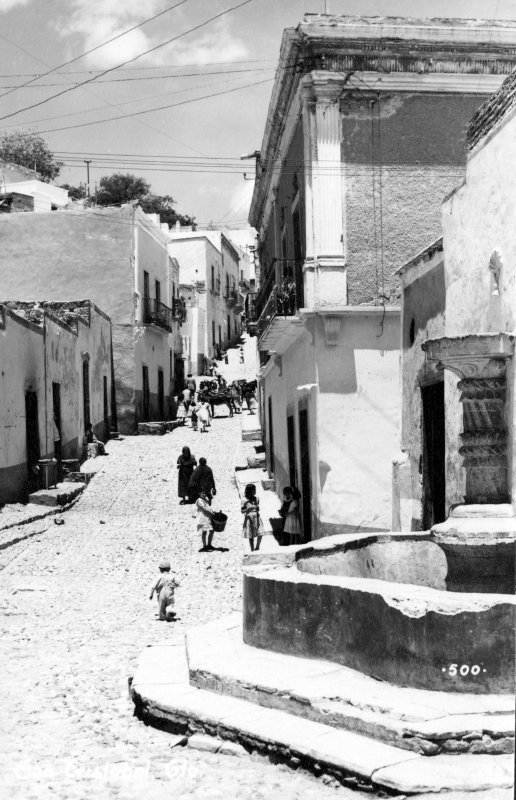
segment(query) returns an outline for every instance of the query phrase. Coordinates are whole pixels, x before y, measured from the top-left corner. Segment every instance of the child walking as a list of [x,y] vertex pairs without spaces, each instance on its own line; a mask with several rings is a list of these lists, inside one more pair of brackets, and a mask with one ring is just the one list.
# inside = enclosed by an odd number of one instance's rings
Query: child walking
[[175,588],[179,585],[176,579],[170,573],[170,563],[167,559],[159,564],[160,576],[152,588],[150,596],[151,601],[155,592],[158,602],[159,616],[159,620],[164,621],[171,621],[175,615],[174,608],[174,600]]
[[259,512],[259,501],[256,495],[256,486],[253,484],[248,484],[245,489],[244,494],[244,500],[241,506],[241,510],[244,515],[243,532],[243,537],[249,540],[251,552],[258,551],[264,531],[262,521]]

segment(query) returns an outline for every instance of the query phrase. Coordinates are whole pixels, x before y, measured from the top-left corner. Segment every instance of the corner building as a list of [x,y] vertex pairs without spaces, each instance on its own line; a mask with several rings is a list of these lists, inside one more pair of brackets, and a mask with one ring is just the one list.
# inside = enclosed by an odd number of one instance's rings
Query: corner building
[[464,132],[467,122],[485,98],[498,88],[516,63],[516,28],[513,23],[464,20],[428,20],[307,15],[297,28],[285,30],[260,156],[249,221],[258,231],[261,285],[256,304],[258,342],[261,366],[259,384],[268,470],[275,478],[278,495],[288,483],[301,489],[304,540],[339,533],[389,530],[391,522],[391,461],[399,446],[399,289],[394,269],[441,234],[441,199],[462,179],[465,161]]

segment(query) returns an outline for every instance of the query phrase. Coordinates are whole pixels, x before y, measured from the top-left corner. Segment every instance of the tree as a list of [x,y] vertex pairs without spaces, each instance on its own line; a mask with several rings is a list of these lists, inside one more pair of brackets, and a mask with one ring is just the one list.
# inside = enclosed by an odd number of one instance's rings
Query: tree
[[67,183],[60,185],[59,189],[60,188],[67,190],[69,195],[70,199],[75,200],[86,199],[86,192],[85,187],[81,184],[78,186],[73,186]]
[[169,195],[162,196],[152,193],[150,185],[143,179],[130,174],[116,173],[110,176],[105,176],[100,179],[97,195],[97,205],[117,205],[137,200],[145,213],[159,214],[161,222],[172,225],[179,221],[181,225],[194,225],[194,217],[179,214],[174,208],[175,200]]
[[136,200],[141,201],[149,192],[151,187],[145,180],[130,174],[115,173],[114,175],[102,177],[99,182],[99,186],[97,194],[97,203],[102,206],[117,205],[127,203]]
[[195,218],[177,213],[174,208],[175,202],[170,195],[161,196],[150,193],[140,201],[140,205],[145,213],[155,213],[159,214],[161,223],[165,223],[173,227],[178,220],[181,225],[194,225]]
[[57,177],[63,164],[55,159],[44,139],[36,131],[26,130],[17,130],[3,134],[0,137],[0,159],[17,164],[36,171],[44,182],[49,182]]

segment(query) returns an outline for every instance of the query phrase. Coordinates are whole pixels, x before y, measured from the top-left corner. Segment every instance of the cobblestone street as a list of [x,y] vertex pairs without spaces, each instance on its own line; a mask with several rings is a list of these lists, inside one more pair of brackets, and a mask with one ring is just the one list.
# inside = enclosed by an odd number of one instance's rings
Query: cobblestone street
[[[163,437],[131,437],[108,444],[109,457],[95,461],[99,471],[76,506],[64,515],[65,524],[57,527],[52,516],[29,525],[35,536],[0,552],[1,581],[2,742],[3,762],[0,778],[2,796],[25,798],[113,798],[251,797],[320,798],[361,796],[344,789],[331,787],[309,775],[273,765],[258,756],[234,757],[171,747],[171,738],[133,718],[127,683],[141,650],[184,624],[203,622],[240,608],[242,539],[238,496],[232,478],[232,461],[240,436],[240,416],[231,420],[219,415],[207,436],[185,427]],[[193,507],[178,505],[176,459],[183,445],[188,444],[197,458],[204,454],[214,469],[218,491],[215,504],[230,514],[227,530],[213,542],[227,552],[200,553]],[[156,602],[147,599],[161,558],[169,556],[180,584],[175,600],[180,621],[169,625],[156,620]]]

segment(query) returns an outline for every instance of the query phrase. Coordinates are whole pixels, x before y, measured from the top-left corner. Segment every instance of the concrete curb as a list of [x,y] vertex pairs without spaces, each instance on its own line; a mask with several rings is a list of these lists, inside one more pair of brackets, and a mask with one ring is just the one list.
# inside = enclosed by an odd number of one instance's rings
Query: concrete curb
[[[24,519],[17,522],[10,523],[0,529],[0,535],[5,531],[14,528],[18,528],[54,515],[58,515],[67,511],[73,507],[81,497],[83,492],[81,490],[70,502],[63,506],[55,507],[47,507],[46,510]],[[0,551],[43,532],[41,531],[36,532],[28,532],[24,535],[19,535],[7,541],[0,542]],[[87,488],[85,483],[84,488]]]
[[174,733],[191,734],[201,732],[240,744],[249,752],[258,752],[279,763],[303,767],[318,775],[322,773],[333,776],[343,784],[356,789],[380,789],[408,794],[453,790],[470,791],[491,788],[510,788],[512,778],[512,756],[440,756],[429,757],[391,746],[352,732],[333,729],[320,723],[292,716],[284,711],[253,705],[244,700],[219,694],[190,686],[184,635],[162,644],[149,647],[142,653],[131,688],[136,715],[147,724]]

